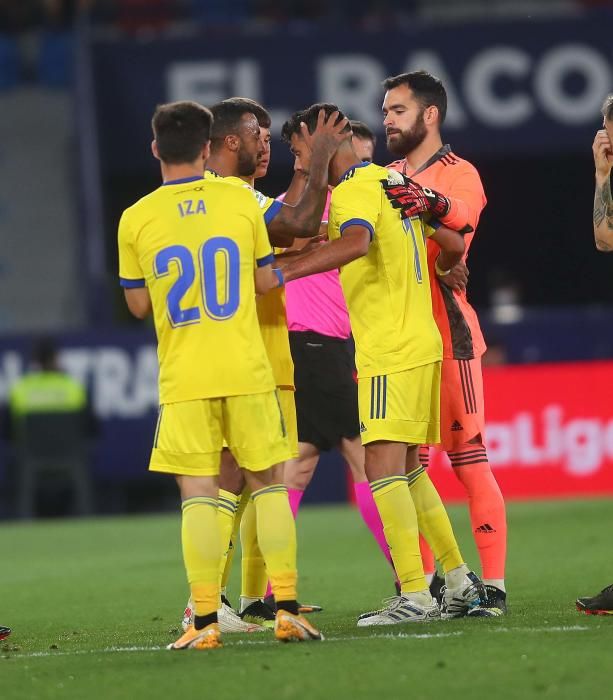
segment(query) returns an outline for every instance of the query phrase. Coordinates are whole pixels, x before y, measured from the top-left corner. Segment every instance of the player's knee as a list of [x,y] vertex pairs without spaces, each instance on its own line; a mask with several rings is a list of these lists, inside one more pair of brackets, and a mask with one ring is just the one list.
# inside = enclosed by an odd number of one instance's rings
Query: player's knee
[[243,473],[229,449],[225,448],[222,452],[220,466],[219,486],[222,489],[237,495],[241,494],[245,485],[245,479]]
[[178,475],[176,479],[181,495],[181,499],[184,501],[191,498],[197,498],[206,497],[217,498],[218,492],[218,482],[217,477],[199,477],[182,475]]
[[242,470],[247,487],[253,493],[261,489],[274,485],[283,483],[283,464],[276,464],[267,469],[256,471],[251,471],[247,469]]
[[244,489],[245,485],[245,477],[240,469],[225,470],[222,468],[220,473],[219,482],[219,487],[224,490],[235,494],[240,495]]
[[309,484],[313,476],[316,464],[312,459],[303,460],[299,458],[286,463],[284,473],[284,483],[289,488],[300,490],[305,490]]

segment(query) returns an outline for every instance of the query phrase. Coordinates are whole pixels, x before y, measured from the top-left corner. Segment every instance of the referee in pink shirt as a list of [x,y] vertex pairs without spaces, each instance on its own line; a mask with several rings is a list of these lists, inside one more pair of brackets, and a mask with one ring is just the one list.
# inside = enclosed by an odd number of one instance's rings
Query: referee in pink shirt
[[[349,317],[340,283],[338,269],[289,282],[285,287],[287,316],[290,344],[295,370],[294,376],[299,445],[299,458],[286,462],[284,473],[293,513],[295,517],[305,489],[310,482],[322,451],[338,448],[352,472],[356,502],[363,518],[388,561],[393,566],[380,519],[364,469],[364,449],[361,443],[358,405],[357,384],[354,377],[354,358]],[[354,148],[363,161],[372,162],[376,140],[374,134],[363,122],[351,121]],[[306,181],[309,163],[302,157],[295,157],[294,170],[303,173]],[[327,231],[329,196],[322,223],[322,234]],[[299,193],[288,192],[284,201],[291,203]],[[291,119],[300,119],[300,113],[296,113]]]

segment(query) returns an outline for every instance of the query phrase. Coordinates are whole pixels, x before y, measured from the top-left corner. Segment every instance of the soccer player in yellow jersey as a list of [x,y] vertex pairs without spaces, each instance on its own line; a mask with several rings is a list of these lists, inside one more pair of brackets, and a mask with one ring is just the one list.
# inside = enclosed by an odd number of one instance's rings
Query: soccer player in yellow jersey
[[208,649],[222,645],[218,622],[221,543],[218,519],[218,478],[222,444],[225,438],[244,473],[255,503],[259,546],[265,559],[277,603],[275,634],[279,640],[320,640],[322,635],[297,613],[295,530],[287,496],[277,465],[287,459],[288,443],[271,370],[257,321],[254,297],[278,286],[279,280],[271,265],[273,257],[262,215],[250,192],[223,181],[206,182],[202,176],[208,155],[212,114],[197,103],[179,102],[158,107],[153,117],[153,154],[160,160],[163,185],[123,212],[119,228],[119,275],[130,311],[141,319],[153,312],[158,341],[160,410],[149,469],[176,476],[182,499],[182,541],[184,560],[195,610],[193,623],[169,649]]
[[[327,173],[329,161],[340,140],[344,123],[323,120],[314,134],[313,158],[317,172],[309,181],[299,202],[294,206],[287,206],[253,189],[254,176],[266,149],[260,124],[270,125],[270,117],[260,104],[245,98],[230,98],[211,107],[214,119],[211,137],[211,153],[205,173],[205,180],[222,180],[249,190],[263,213],[270,240],[280,246],[292,244],[294,236],[307,237],[317,235],[327,193]],[[290,457],[297,455],[297,431],[294,399],[293,372],[285,313],[284,291],[280,289],[257,299],[257,310],[264,343],[271,363],[290,443]],[[231,561],[231,535],[238,525],[239,503],[246,482],[228,450],[223,451],[220,481],[219,516],[224,554],[222,588],[227,580]],[[254,615],[254,608],[264,613],[264,608],[258,604],[261,585],[266,586],[265,574],[255,536],[252,506],[247,505],[243,546],[247,566],[243,578],[242,604],[247,620],[261,623],[267,621],[260,615]],[[255,631],[249,624],[241,626],[224,596],[220,622],[226,631]],[[192,618],[192,605],[189,601],[183,617],[184,628]]]
[[[433,222],[426,227],[418,216],[403,221],[384,193],[381,183],[390,176],[385,168],[360,161],[349,140],[340,147],[330,163],[329,180],[333,186],[328,227],[330,242],[304,255],[292,257],[281,263],[286,281],[338,267],[355,339],[361,438],[365,446],[365,467],[402,590],[386,608],[359,618],[358,626],[387,625],[436,619],[442,614],[429,591],[420,557],[418,534],[420,527],[444,562],[447,588],[443,603],[443,617],[457,617],[486,596],[482,584],[464,563],[440,497],[429,480],[415,501],[411,489],[411,473],[417,465],[417,445],[439,442],[439,412],[442,341],[432,314],[424,235],[432,237],[441,247],[440,265],[447,270],[460,260],[465,245],[460,235]],[[334,105],[314,105],[283,129],[290,137],[292,150],[297,157],[309,150],[309,139],[297,125],[303,121],[311,131],[321,109],[329,114],[338,111]]]

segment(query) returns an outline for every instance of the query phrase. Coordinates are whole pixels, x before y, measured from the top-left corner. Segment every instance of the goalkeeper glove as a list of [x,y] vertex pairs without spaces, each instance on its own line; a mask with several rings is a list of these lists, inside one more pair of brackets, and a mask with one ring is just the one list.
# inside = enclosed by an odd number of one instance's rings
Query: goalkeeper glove
[[385,193],[393,207],[399,209],[402,219],[418,216],[427,212],[438,218],[446,216],[450,209],[450,202],[446,197],[431,189],[420,185],[404,175],[404,185],[392,184],[386,179],[381,181]]

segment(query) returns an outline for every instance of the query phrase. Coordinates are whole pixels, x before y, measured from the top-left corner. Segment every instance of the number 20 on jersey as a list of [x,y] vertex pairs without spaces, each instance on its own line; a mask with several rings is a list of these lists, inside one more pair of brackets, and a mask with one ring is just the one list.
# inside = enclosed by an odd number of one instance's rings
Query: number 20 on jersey
[[[173,267],[179,275],[167,294],[167,313],[170,324],[174,328],[195,324],[201,321],[201,309],[197,306],[183,308],[182,301],[188,291],[196,281],[197,275],[202,298],[203,310],[207,317],[216,321],[223,321],[232,317],[237,311],[240,301],[240,254],[238,246],[234,240],[226,237],[214,237],[201,244],[195,261],[191,250],[182,245],[171,245],[159,251],[154,259],[154,274],[157,279],[169,276]],[[196,274],[196,264],[199,268],[199,275]],[[218,285],[218,278],[224,282]]]

